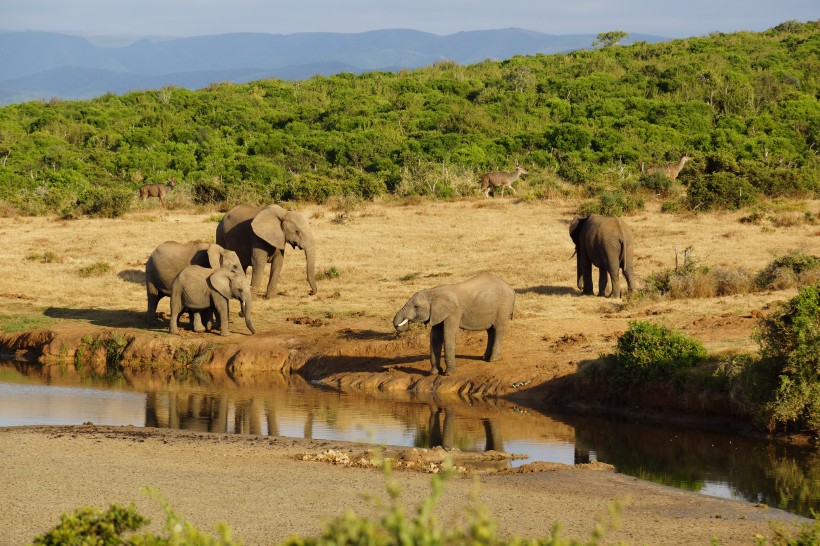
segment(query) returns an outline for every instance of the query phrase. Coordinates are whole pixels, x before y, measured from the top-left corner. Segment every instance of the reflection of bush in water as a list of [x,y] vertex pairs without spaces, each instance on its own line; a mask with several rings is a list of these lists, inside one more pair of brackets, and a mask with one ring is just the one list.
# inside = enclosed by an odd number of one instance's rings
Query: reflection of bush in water
[[626,422],[614,421],[603,426],[599,420],[580,418],[575,421],[577,444],[587,449],[596,451],[600,460],[614,465],[619,472],[655,482],[698,492],[706,481],[719,481],[728,483],[733,493],[752,502],[760,502],[806,516],[811,516],[811,510],[820,511],[820,492],[815,484],[820,483],[820,453],[783,444],[762,445],[760,441],[737,436],[727,436],[717,433],[682,429],[676,430]]

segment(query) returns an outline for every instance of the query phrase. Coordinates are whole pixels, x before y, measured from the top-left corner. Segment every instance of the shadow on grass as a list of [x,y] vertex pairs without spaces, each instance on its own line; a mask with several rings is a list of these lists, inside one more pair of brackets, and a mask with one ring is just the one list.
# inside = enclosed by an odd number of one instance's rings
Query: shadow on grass
[[43,313],[46,317],[62,319],[80,320],[92,324],[100,326],[121,327],[137,327],[146,329],[145,316],[145,312],[126,310],[92,309],[77,309],[65,307],[48,307]]
[[518,288],[514,290],[518,294],[528,294],[533,293],[541,295],[573,295],[579,293],[575,288],[563,286],[546,286],[542,285],[540,286],[535,286],[524,288]]
[[124,270],[117,273],[117,277],[126,282],[141,285],[145,285],[145,275],[143,271],[139,270],[135,270]]

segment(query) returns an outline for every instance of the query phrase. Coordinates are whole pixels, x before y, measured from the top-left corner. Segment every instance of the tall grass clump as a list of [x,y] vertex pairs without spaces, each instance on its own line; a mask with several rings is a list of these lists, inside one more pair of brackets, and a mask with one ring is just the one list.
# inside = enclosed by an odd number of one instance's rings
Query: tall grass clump
[[618,339],[616,350],[612,357],[616,381],[627,383],[637,383],[641,381],[658,379],[669,376],[682,369],[693,367],[707,358],[706,348],[699,342],[660,324],[642,321],[634,321],[629,324],[628,330]]

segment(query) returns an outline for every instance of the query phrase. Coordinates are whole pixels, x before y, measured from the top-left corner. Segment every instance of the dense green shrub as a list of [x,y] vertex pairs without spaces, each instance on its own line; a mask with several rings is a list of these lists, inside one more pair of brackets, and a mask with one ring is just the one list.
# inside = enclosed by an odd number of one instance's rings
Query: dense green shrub
[[645,380],[660,379],[668,377],[677,370],[694,366],[707,357],[707,352],[701,343],[680,333],[658,324],[641,321],[634,321],[629,324],[628,330],[618,338],[616,351],[613,356],[616,377],[619,381],[634,383]]
[[34,546],[83,546],[87,545],[104,546],[120,546],[126,544],[135,544],[130,541],[124,540],[122,536],[126,531],[136,531],[149,522],[146,518],[137,513],[133,505],[126,508],[113,504],[106,510],[89,507],[80,508],[72,514],[63,514],[58,525],[42,535],[35,538],[33,542]]
[[689,182],[687,190],[687,198],[690,209],[704,211],[715,209],[737,209],[755,203],[757,198],[758,191],[745,178],[739,177],[730,172],[718,172],[698,177]]
[[92,217],[111,218],[116,218],[123,215],[131,209],[134,197],[134,192],[127,188],[109,187],[97,187],[89,190],[78,200],[77,207],[81,213]]
[[605,191],[599,194],[597,202],[588,202],[581,206],[578,213],[583,216],[590,214],[597,214],[613,216],[622,216],[635,211],[644,209],[645,201],[639,196],[625,192],[624,190],[619,189],[612,191]]
[[762,320],[757,336],[762,360],[772,362],[778,374],[778,380],[772,397],[765,408],[769,427],[786,426],[804,427],[820,435],[820,283],[804,288],[793,298]]
[[[163,180],[170,176],[189,184],[190,203],[225,208],[240,200],[324,200],[335,195],[377,196],[386,193],[451,198],[465,193],[446,176],[414,177],[420,166],[429,173],[506,170],[518,159],[534,178],[555,174],[571,184],[604,184],[611,192],[629,191],[642,162],[677,161],[682,152],[698,157],[683,170],[678,182],[689,188],[686,204],[693,210],[743,207],[760,195],[815,197],[820,195],[820,163],[817,156],[820,116],[817,44],[820,24],[812,21],[762,33],[748,32],[554,55],[521,56],[505,61],[459,66],[451,62],[399,73],[342,74],[296,82],[272,79],[242,84],[217,84],[197,91],[169,88],[80,101],[31,102],[0,107],[0,199],[23,214],[115,214],[122,207],[103,196],[84,197],[97,181],[113,181],[135,189],[144,179]],[[666,197],[666,181],[642,180],[645,189]],[[602,209],[623,207],[618,198],[601,204]]]

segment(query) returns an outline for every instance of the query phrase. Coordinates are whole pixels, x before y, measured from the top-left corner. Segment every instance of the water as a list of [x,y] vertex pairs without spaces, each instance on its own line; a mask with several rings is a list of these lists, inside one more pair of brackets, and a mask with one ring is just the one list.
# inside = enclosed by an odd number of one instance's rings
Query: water
[[165,370],[142,374],[125,373],[108,379],[83,377],[72,368],[0,362],[0,426],[48,424],[82,424],[147,426],[202,431],[365,442],[378,444],[423,447],[442,445],[468,451],[498,450],[528,455],[529,459],[498,463],[509,467],[540,461],[569,464],[596,461],[613,464],[621,473],[709,495],[766,504],[806,516],[820,509],[820,454],[815,448],[790,446],[736,435],[634,423],[622,420],[551,414],[502,401],[476,401],[457,403],[417,400],[401,392],[379,397],[345,394],[307,384],[303,379],[274,373],[239,377],[211,373],[194,375]]

